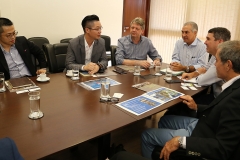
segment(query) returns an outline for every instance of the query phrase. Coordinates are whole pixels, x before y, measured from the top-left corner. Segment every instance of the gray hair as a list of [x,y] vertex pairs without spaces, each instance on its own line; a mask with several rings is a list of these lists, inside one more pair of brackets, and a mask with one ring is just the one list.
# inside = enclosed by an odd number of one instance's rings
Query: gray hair
[[141,26],[142,30],[146,29],[145,28],[145,22],[141,17],[137,17],[131,21],[130,26],[134,23],[135,23]]
[[198,25],[194,22],[190,21],[183,24],[185,25],[182,26],[191,25],[192,27],[192,32],[197,31],[198,31]]
[[218,49],[220,49],[219,56],[221,60],[222,63],[226,63],[229,59],[232,63],[234,72],[236,73],[240,73],[240,41],[235,40],[233,41],[227,41],[222,43],[218,45]]

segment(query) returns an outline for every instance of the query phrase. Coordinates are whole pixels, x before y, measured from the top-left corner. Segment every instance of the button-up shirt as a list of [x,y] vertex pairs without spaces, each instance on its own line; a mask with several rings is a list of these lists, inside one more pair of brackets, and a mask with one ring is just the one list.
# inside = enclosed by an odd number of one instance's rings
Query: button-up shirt
[[204,43],[203,43],[197,38],[196,38],[193,43],[189,45],[182,40],[184,39],[181,39],[176,42],[174,50],[172,56],[172,62],[177,62],[185,66],[194,66],[195,69],[197,69],[206,65],[207,63],[207,59],[209,55],[206,51],[206,47]]
[[122,64],[124,60],[124,59],[139,60],[147,60],[147,55],[153,60],[157,59],[157,58],[162,61],[162,57],[160,56],[155,48],[152,43],[151,40],[144,36],[141,36],[138,44],[134,44],[131,38],[131,35],[130,35],[122,37],[118,41],[118,45],[117,50],[115,55],[117,65],[118,64]]
[[[85,54],[86,52],[85,60],[85,64],[87,64],[91,62],[92,50],[93,50],[94,40],[90,47],[89,46],[84,36],[85,48]],[[85,65],[83,65],[81,69],[81,70],[85,70],[83,69]]]
[[5,57],[6,61],[7,62],[10,74],[10,78],[17,78],[25,76],[31,76],[31,75],[23,60],[16,47],[15,48],[15,44],[11,46],[10,51],[11,52],[8,52],[3,48],[1,44],[0,45],[0,46],[2,50]]

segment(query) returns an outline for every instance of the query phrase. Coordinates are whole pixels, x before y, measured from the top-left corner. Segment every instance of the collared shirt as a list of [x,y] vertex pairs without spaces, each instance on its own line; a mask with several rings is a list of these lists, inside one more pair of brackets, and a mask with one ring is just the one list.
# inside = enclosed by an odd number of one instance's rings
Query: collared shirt
[[194,66],[195,69],[197,69],[206,65],[207,63],[207,59],[209,55],[206,51],[206,47],[204,43],[202,43],[197,37],[191,45],[189,45],[182,40],[184,39],[181,39],[176,42],[174,50],[172,56],[172,62],[177,62],[185,66]]
[[226,82],[222,85],[222,92],[231,85],[237,80],[240,78],[240,75],[239,75],[235,77]]
[[[85,46],[85,54],[86,52],[85,60],[85,64],[87,64],[91,62],[91,57],[94,43],[94,40],[90,47],[89,46],[84,36]],[[82,67],[82,71],[83,69],[85,65],[83,65]]]
[[215,98],[220,94],[222,90],[221,87],[224,82],[223,80],[217,77],[216,66],[215,67],[216,58],[213,56],[212,56],[208,63],[205,67],[207,70],[204,74],[199,75],[196,80],[198,84],[198,85],[203,86],[207,86],[212,85],[213,93]]
[[31,76],[31,75],[23,60],[16,47],[15,44],[11,46],[10,51],[11,52],[8,52],[3,48],[1,44],[0,45],[0,46],[2,50],[5,57],[6,61],[7,62],[10,74],[10,78],[17,78],[25,76]]
[[144,36],[141,36],[138,44],[134,44],[131,38],[131,35],[130,35],[122,37],[118,41],[118,45],[116,53],[116,63],[118,64],[122,64],[124,60],[124,59],[139,60],[147,60],[147,55],[153,60],[155,60],[157,58],[161,60],[162,62],[162,59],[153,45],[151,41],[151,40]]
[[210,59],[206,65],[204,66],[207,71],[209,69],[211,65],[215,65],[216,60],[215,56],[212,55]]

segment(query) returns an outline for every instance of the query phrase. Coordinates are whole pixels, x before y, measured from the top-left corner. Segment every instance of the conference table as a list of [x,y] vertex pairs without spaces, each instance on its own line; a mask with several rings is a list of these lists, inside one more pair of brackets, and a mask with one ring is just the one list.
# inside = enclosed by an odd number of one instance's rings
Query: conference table
[[[98,156],[101,160],[105,158],[107,151],[110,141],[110,133],[115,130],[166,109],[182,101],[178,99],[173,100],[147,112],[139,116],[132,114],[113,104],[99,102],[100,90],[88,90],[78,85],[77,83],[89,80],[96,79],[95,77],[88,77],[80,76],[80,80],[73,81],[63,73],[56,73],[54,74],[48,74],[50,81],[44,83],[36,81],[36,77],[31,77],[32,81],[41,88],[40,109],[45,114],[43,118],[36,120],[30,120],[28,116],[30,112],[29,106],[28,93],[17,94],[14,92],[7,91],[3,93],[0,93],[0,138],[9,137],[14,140],[21,154],[26,160],[30,159],[38,159],[63,150],[92,139],[97,138],[103,141],[99,145],[99,154],[104,154]],[[206,90],[206,87],[202,87],[197,90],[184,90],[181,88],[179,83],[169,84],[164,81],[164,76],[159,76],[149,79],[145,79],[138,76],[134,76],[133,73],[127,73],[110,76],[108,77],[121,83],[120,85],[112,86],[111,89],[111,96],[115,93],[120,93],[124,94],[120,101],[121,102],[140,95],[144,93],[144,92],[131,86],[134,84],[147,81],[176,90],[185,94],[194,95],[198,94]],[[154,69],[147,69],[141,72],[142,75],[153,74]],[[113,67],[109,67],[108,70],[113,70]]]

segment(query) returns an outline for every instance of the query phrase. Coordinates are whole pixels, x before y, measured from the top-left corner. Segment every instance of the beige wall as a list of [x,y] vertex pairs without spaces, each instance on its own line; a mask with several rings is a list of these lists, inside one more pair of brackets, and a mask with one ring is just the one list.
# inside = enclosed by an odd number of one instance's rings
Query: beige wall
[[112,44],[117,45],[117,39],[121,37],[122,18],[123,6],[123,0],[57,0],[0,0],[0,16],[5,17],[10,19],[14,22],[15,28],[19,33],[19,35],[23,35],[28,38],[37,36],[41,36],[45,37],[49,39],[50,43],[58,43],[60,39],[67,38],[72,38],[84,33],[82,32],[81,21],[86,15],[95,14],[99,16],[101,22],[103,27],[102,34],[110,36],[112,40]]

